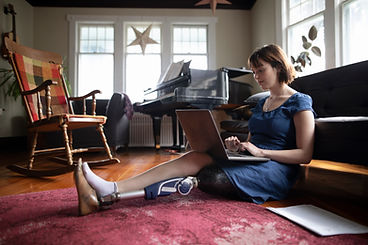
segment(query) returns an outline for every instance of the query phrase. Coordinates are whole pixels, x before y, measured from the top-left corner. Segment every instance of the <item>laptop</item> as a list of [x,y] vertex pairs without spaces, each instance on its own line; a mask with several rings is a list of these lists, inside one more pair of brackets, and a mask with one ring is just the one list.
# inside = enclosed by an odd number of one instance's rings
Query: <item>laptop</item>
[[270,160],[269,158],[259,157],[254,156],[245,154],[227,151],[221,138],[212,114],[210,110],[202,109],[186,109],[180,110],[176,110],[177,117],[182,127],[186,137],[192,149],[199,152],[206,152],[212,156],[218,159],[222,159],[234,161],[243,161],[264,162]]

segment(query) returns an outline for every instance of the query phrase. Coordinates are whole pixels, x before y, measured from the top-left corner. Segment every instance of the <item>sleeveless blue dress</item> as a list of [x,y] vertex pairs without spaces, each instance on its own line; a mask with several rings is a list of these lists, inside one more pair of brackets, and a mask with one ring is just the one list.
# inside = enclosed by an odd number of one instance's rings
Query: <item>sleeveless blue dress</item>
[[[295,182],[298,176],[300,166],[297,164],[285,164],[271,160],[269,161],[260,163],[223,162],[219,164],[228,177],[232,184],[237,187],[238,195],[241,199],[259,204],[261,204],[268,200],[279,200],[284,199]],[[263,108],[266,98],[260,100],[255,108],[252,109],[252,115],[248,123],[249,130],[251,134],[251,142],[258,147],[264,149],[277,150],[296,149],[296,138],[295,127],[293,119],[294,114],[300,111],[310,110],[314,113],[312,106],[312,101],[311,96],[298,92],[293,95],[279,107],[274,110],[264,113]]]

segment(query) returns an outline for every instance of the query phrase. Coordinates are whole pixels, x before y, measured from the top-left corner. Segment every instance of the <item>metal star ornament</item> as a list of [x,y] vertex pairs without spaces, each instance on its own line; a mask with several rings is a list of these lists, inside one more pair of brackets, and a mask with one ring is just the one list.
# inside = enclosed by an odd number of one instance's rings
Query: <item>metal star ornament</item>
[[210,4],[210,6],[212,10],[213,16],[215,13],[215,9],[216,11],[217,4],[230,4],[232,3],[226,0],[201,0],[201,1],[196,3],[195,6]]
[[135,28],[136,27],[131,26],[135,33],[136,39],[127,46],[129,46],[140,45],[142,50],[143,56],[145,53],[146,45],[149,44],[157,44],[159,43],[149,37],[152,26],[152,24],[148,26],[146,30],[142,33]]

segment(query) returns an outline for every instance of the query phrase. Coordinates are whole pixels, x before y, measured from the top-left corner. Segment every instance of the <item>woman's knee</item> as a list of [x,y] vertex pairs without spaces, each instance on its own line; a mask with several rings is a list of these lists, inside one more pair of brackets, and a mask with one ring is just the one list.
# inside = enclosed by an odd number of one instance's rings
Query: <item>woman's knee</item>
[[198,172],[197,177],[199,183],[198,188],[205,192],[213,194],[225,196],[233,198],[237,198],[237,192],[236,187],[232,184],[223,170],[219,167],[214,164],[206,166]]

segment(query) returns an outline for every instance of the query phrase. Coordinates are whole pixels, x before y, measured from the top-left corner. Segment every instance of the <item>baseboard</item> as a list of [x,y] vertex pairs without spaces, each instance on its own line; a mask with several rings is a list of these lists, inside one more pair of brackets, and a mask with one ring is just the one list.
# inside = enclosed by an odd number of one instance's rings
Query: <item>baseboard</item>
[[22,151],[22,152],[27,150],[27,136],[17,136],[15,137],[0,137],[0,152],[11,151],[11,152]]

